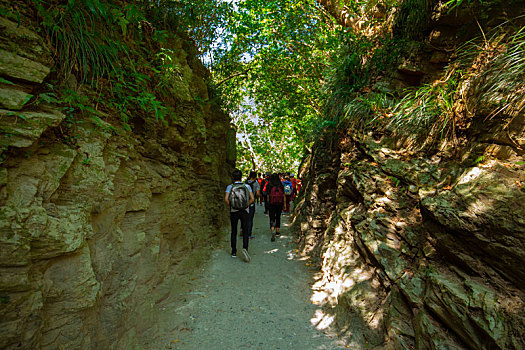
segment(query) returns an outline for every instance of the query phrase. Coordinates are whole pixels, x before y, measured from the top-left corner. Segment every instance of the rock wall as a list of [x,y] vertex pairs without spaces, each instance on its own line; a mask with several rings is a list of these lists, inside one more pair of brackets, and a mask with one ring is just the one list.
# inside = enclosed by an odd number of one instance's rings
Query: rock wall
[[[222,197],[236,154],[227,148],[228,139],[236,136],[230,129],[229,117],[213,104],[197,103],[195,97],[206,101],[208,93],[204,79],[205,69],[198,60],[187,54],[180,40],[175,47],[183,75],[172,91],[185,91],[173,97],[185,118],[167,125],[137,116],[133,121],[133,132],[102,121],[94,123],[80,113],[72,124],[59,105],[33,104],[53,65],[50,51],[38,33],[0,17],[0,137],[2,156],[0,177],[0,349],[125,349],[140,348],[144,335],[155,331],[156,303],[180,292],[184,283],[183,274],[201,263],[217,238],[226,218]],[[107,120],[117,121],[117,117],[107,116]]]
[[[402,137],[387,133],[365,133],[349,130],[342,134],[325,134],[315,145],[308,163],[302,171],[305,193],[296,207],[294,225],[304,251],[320,269],[313,289],[325,307],[327,324],[331,318],[352,349],[525,349],[525,279],[523,265],[525,254],[525,177],[523,157],[525,144],[525,113],[488,118],[489,109],[478,106],[458,145],[454,147],[447,145],[424,153],[406,145]],[[451,55],[434,43],[433,50],[426,49],[425,55],[417,55],[420,81],[437,74],[434,63],[425,60],[438,55]],[[440,31],[443,42],[457,43],[457,21],[443,18],[430,29],[430,42]],[[413,85],[413,80],[403,80],[404,66],[399,66],[392,84]],[[447,32],[438,29],[446,24]]]

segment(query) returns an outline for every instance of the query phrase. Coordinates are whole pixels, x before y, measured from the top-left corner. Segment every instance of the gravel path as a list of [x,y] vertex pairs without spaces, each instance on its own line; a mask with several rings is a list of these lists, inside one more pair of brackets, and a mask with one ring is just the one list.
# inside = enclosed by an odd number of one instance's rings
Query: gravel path
[[283,215],[282,234],[274,243],[270,241],[268,216],[263,214],[263,207],[257,206],[253,231],[256,238],[251,240],[249,250],[251,257],[251,263],[244,263],[239,255],[242,242],[237,241],[239,256],[235,259],[230,257],[229,233],[225,237],[200,276],[192,282],[193,288],[189,291],[184,305],[167,305],[159,311],[171,334],[162,337],[164,343],[158,348],[171,349],[340,349],[345,348],[330,331],[315,328],[322,311],[312,301],[311,278],[303,262],[296,254],[296,247],[287,227],[288,221]]

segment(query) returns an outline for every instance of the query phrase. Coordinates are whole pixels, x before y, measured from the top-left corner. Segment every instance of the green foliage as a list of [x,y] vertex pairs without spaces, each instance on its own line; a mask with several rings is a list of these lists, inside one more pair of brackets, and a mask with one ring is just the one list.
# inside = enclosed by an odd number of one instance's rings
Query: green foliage
[[[91,96],[85,96],[69,88],[62,88],[58,91],[44,92],[37,97],[37,103],[42,102],[64,104],[68,120],[73,123],[77,113],[82,113],[91,118],[96,126],[107,128],[102,121],[102,115],[94,106],[112,114],[116,113],[122,118],[124,129],[131,130],[129,120],[134,116],[151,117],[158,121],[165,121],[168,114],[173,115],[164,102],[169,98],[174,79],[182,80],[182,69],[176,58],[173,48],[167,48],[175,30],[180,21],[167,22],[167,16],[160,16],[159,8],[178,8],[183,2],[164,1],[153,3],[89,0],[70,0],[66,2],[35,0],[34,4],[41,19],[43,27],[54,47],[59,80],[68,81],[69,76],[74,75],[80,83],[89,83],[96,93]],[[159,30],[152,26],[152,22],[160,26]],[[204,1],[211,7],[211,1]],[[73,80],[67,85],[72,86]],[[173,29],[167,30],[161,27]]]
[[396,187],[397,187],[401,184],[401,180],[395,177],[395,176],[391,176],[389,177],[391,181],[393,186]]
[[10,81],[5,79],[1,77],[0,78],[0,83],[11,85],[16,85]]
[[234,115],[234,121],[237,126],[238,137],[237,150],[237,167],[245,173],[252,169],[256,169],[262,171],[275,171],[279,172],[294,171],[297,169],[298,163],[302,150],[301,145],[301,141],[298,137],[298,133],[294,129],[294,125],[289,123],[282,119],[278,119],[271,121],[266,121],[258,119],[251,114],[249,110],[245,110],[245,113],[238,115]]
[[145,11],[150,21],[157,27],[172,31],[183,30],[190,36],[195,43],[200,54],[205,54],[214,48],[221,39],[224,31],[227,26],[228,16],[233,9],[233,5],[231,1],[216,0],[161,0],[153,2],[144,2]]
[[[476,39],[459,48],[456,54],[458,60],[446,68],[442,79],[420,87],[406,90],[404,96],[398,100],[395,96],[374,92],[363,94],[363,91],[355,91],[361,87],[352,83],[359,72],[363,70],[372,70],[379,65],[372,59],[368,61],[368,65],[360,65],[354,62],[348,65],[342,64],[339,68],[348,73],[336,77],[333,92],[329,100],[328,109],[331,119],[337,121],[338,127],[364,129],[379,127],[387,120],[390,128],[409,134],[435,138],[442,138],[453,135],[457,122],[469,116],[457,113],[456,104],[467,95],[469,99],[466,103],[471,114],[479,110],[490,110],[488,117],[503,115],[515,117],[525,109],[525,104],[520,91],[525,91],[525,28],[520,28],[511,35],[497,28],[487,36]],[[467,94],[458,92],[466,87],[470,90]],[[362,72],[358,78],[362,80],[366,74]],[[367,54],[365,50],[359,57]]]
[[427,84],[419,88],[413,89],[400,100],[393,110],[394,117],[391,120],[390,124],[396,129],[413,133],[423,133],[428,132],[435,123],[440,123],[441,136],[443,136],[445,129],[453,120],[453,110],[454,96],[456,92],[458,84],[457,76],[459,72],[453,71],[449,75],[444,81],[440,81],[432,84]]
[[[220,95],[228,97],[225,106],[228,111],[239,111],[249,104],[252,111],[262,123],[252,132],[261,133],[263,127],[268,128],[272,134],[271,139],[276,142],[269,148],[277,147],[281,138],[288,140],[292,135],[298,146],[292,149],[286,148],[284,158],[291,154],[295,159],[282,167],[289,169],[297,163],[304,145],[310,141],[310,134],[314,125],[314,120],[322,115],[326,91],[321,89],[324,83],[325,72],[330,62],[330,56],[339,46],[333,20],[325,17],[316,3],[308,1],[300,2],[289,0],[274,0],[268,1],[247,0],[237,2],[235,10],[228,14],[228,24],[222,36],[223,40],[210,54],[210,62],[215,79],[215,88]],[[273,167],[279,167],[280,165],[267,165]]]
[[[61,73],[67,78],[71,73],[76,72],[82,82],[88,81],[93,82],[104,76],[108,76],[118,61],[118,55],[120,51],[125,51],[126,47],[120,43],[111,31],[112,23],[115,19],[111,13],[110,6],[107,2],[102,3],[98,0],[71,0],[64,4],[35,0],[35,4],[42,19],[43,25],[55,49]],[[113,7],[113,11],[120,11]]]
[[488,39],[478,38],[459,48],[457,54],[458,58],[456,62],[448,67],[442,80],[409,91],[397,104],[393,110],[393,116],[390,125],[397,129],[413,134],[419,133],[428,135],[433,132],[439,131],[439,137],[444,137],[452,131],[459,118],[465,118],[469,115],[456,115],[454,106],[465,95],[459,93],[463,85],[468,87],[468,112],[472,114],[481,109],[490,111],[487,117],[491,118],[498,115],[515,116],[522,112],[525,108],[524,100],[520,91],[525,91],[525,28],[521,28],[515,33],[509,36],[496,29]]
[[[393,28],[394,33],[396,37],[404,37],[412,39],[419,39],[423,38],[430,23],[430,17],[435,0],[403,0],[400,5]],[[462,0],[456,0],[461,2]]]
[[369,72],[365,65],[364,60],[370,53],[372,46],[372,42],[363,36],[358,36],[352,33],[341,33],[340,37],[343,45],[331,63],[330,69],[328,72],[328,83],[326,87],[330,93],[325,108],[328,115],[336,119],[340,119],[346,112],[345,110],[348,103],[353,100],[355,93],[361,89],[368,82]]
[[492,110],[489,117],[500,115],[516,116],[525,109],[523,94],[525,90],[525,27],[521,27],[517,32],[509,37],[498,28],[492,32],[490,37],[479,44],[479,40],[467,44],[464,50],[463,60],[480,62],[482,66],[481,71],[472,78],[473,82],[471,91],[474,97],[474,106],[490,106]]
[[[402,52],[406,49],[406,41],[389,39],[385,40],[381,44],[375,43],[365,37],[347,33],[344,41],[344,45],[333,61],[329,72],[327,88],[330,92],[325,107],[326,118],[335,122],[338,128],[367,128],[375,126],[384,111],[392,107],[394,102],[391,93],[379,91],[364,93],[363,89],[370,84],[370,77],[379,74],[383,74],[397,64]],[[314,140],[317,135],[314,133]]]
[[60,102],[58,97],[55,93],[51,92],[46,92],[38,95],[38,103],[42,102],[50,104],[55,104]]
[[19,26],[21,23],[21,18],[20,13],[19,11],[12,8],[5,8],[4,6],[0,6],[0,16],[11,19],[18,23]]
[[[154,93],[150,92],[151,78],[147,75],[132,69],[132,66],[127,66],[111,73],[112,88],[111,86],[109,101],[107,101],[107,106],[118,113],[124,123],[124,127],[129,130],[130,128],[128,121],[135,115],[137,111],[141,111],[144,116],[152,115],[157,120],[164,121],[169,109],[158,98]],[[107,97],[102,98],[107,99]]]
[[[69,88],[65,88],[60,91],[61,98],[59,102],[66,105],[62,108],[66,116],[66,121],[71,124],[75,124],[78,123],[78,118],[75,116],[78,114],[83,114],[96,124],[97,120],[99,119],[100,113],[93,108],[93,104],[91,99],[86,95],[78,92]],[[53,93],[48,95],[54,95]]]
[[484,162],[487,158],[487,156],[486,155],[482,155],[478,157],[474,160],[474,164],[475,166],[479,164]]
[[182,79],[182,68],[178,62],[173,58],[174,54],[172,49],[165,48],[161,48],[157,54],[157,58],[160,63],[158,69],[154,70],[159,74],[160,78],[159,82],[157,86],[163,88],[168,87],[173,79]]

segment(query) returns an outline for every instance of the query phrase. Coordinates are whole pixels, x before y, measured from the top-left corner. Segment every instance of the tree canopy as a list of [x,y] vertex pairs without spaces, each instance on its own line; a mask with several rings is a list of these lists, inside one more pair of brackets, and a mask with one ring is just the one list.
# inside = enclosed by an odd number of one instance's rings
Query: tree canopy
[[216,87],[225,99],[225,107],[234,114],[233,120],[240,135],[239,158],[240,167],[267,170],[292,170],[298,165],[304,149],[310,142],[315,119],[322,114],[325,78],[332,54],[340,44],[338,38],[342,30],[336,30],[336,22],[314,1],[271,0],[267,1],[253,0],[234,1],[227,15],[224,29],[216,45],[209,53],[209,65],[215,79]]

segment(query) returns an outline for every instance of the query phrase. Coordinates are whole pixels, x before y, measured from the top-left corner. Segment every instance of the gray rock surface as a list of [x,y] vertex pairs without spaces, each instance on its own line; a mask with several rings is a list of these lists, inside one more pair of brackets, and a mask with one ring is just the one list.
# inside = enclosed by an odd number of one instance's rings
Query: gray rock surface
[[[3,156],[0,168],[0,327],[0,349],[135,349],[147,335],[157,331],[157,303],[168,298],[176,298],[185,288],[179,271],[190,271],[203,263],[226,221],[227,214],[223,201],[223,191],[231,171],[225,146],[230,132],[229,118],[214,104],[196,104],[195,96],[206,99],[205,69],[196,62],[187,63],[191,58],[183,51],[179,42],[179,63],[186,71],[177,89],[183,87],[185,104],[177,107],[183,117],[168,125],[158,123],[153,116],[142,119],[141,132],[132,133],[119,125],[118,116],[104,116],[95,125],[89,115],[75,113],[73,122],[62,113],[61,107],[36,103],[24,106],[18,86],[3,84],[1,89],[5,108],[0,111],[0,150]],[[42,91],[42,84],[53,64],[39,35],[0,17],[0,75],[19,82],[25,91]],[[15,94],[18,99],[7,102],[6,98]]]
[[13,89],[0,88],[0,105],[5,108],[12,110],[18,110],[22,109],[25,104],[30,100],[33,95],[27,93],[21,90]]

